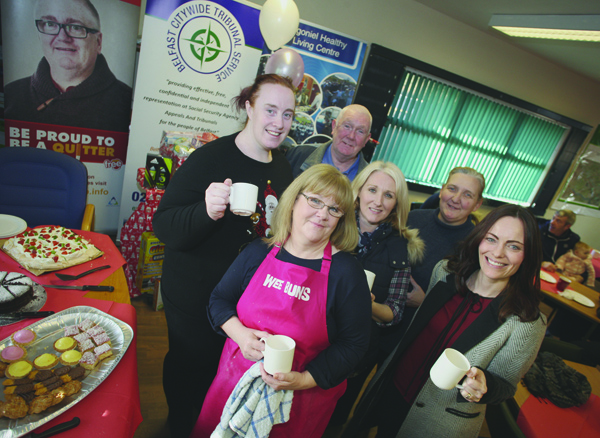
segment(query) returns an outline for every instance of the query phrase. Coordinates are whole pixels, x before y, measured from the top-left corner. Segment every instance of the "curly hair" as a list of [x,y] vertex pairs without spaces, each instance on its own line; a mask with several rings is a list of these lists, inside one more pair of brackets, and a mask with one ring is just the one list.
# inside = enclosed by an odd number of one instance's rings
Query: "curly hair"
[[519,219],[523,226],[524,238],[524,258],[517,272],[509,278],[506,288],[500,293],[503,297],[499,313],[499,318],[501,322],[512,315],[518,315],[523,322],[534,321],[539,315],[539,304],[541,300],[540,282],[539,273],[541,268],[542,258],[541,240],[537,222],[533,215],[524,208],[516,205],[507,204],[493,210],[478,224],[464,241],[460,242],[454,255],[448,257],[447,271],[455,274],[455,280],[458,293],[464,296],[469,291],[466,284],[469,277],[480,268],[479,257],[479,245],[496,222],[503,217],[511,217]]

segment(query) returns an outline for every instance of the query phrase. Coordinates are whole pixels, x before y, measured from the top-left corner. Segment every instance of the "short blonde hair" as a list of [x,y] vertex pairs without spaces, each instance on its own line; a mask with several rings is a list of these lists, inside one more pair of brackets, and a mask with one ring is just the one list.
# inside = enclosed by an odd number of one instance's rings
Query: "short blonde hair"
[[333,166],[326,164],[317,164],[309,168],[298,176],[283,193],[271,221],[272,237],[266,240],[269,245],[279,244],[287,239],[292,229],[292,218],[293,208],[301,193],[308,192],[320,196],[333,198],[336,204],[344,213],[330,237],[331,242],[338,250],[350,252],[356,248],[359,238],[353,209],[354,199],[348,178]]
[[486,183],[485,182],[485,177],[481,173],[474,169],[469,167],[454,167],[449,173],[446,183],[447,184],[451,177],[453,175],[457,173],[466,174],[464,175],[470,176],[474,178],[478,181],[480,186],[480,190],[478,194],[478,199],[482,199],[485,188]]

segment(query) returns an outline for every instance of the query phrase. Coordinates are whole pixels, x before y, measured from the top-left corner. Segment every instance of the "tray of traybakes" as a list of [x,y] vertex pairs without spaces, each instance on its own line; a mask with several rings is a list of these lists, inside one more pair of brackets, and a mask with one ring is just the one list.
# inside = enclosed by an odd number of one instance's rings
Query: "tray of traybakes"
[[91,393],[115,368],[125,353],[133,338],[133,330],[129,325],[97,309],[85,305],[67,309],[16,331],[0,342],[0,357],[2,370],[0,402],[0,438],[21,437],[66,411]]

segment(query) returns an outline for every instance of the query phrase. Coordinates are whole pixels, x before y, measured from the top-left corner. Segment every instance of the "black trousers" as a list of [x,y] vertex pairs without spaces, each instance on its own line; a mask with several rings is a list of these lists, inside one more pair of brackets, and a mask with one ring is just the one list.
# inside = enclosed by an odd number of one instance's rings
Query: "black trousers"
[[165,357],[163,367],[163,387],[169,409],[168,424],[172,438],[188,438],[196,422],[207,392],[217,372],[220,357],[226,338],[216,333],[210,325],[204,308],[199,314],[193,314],[177,306],[170,300],[163,287],[163,301],[168,330],[169,349]]

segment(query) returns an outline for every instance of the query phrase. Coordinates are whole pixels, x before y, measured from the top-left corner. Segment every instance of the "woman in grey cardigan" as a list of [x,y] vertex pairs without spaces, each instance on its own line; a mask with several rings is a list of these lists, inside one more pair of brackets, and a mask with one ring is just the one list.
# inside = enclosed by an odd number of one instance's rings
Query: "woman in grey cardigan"
[[[545,332],[545,319],[538,309],[540,298],[539,272],[542,258],[539,232],[534,217],[520,206],[505,205],[490,212],[486,217],[459,246],[455,255],[439,263],[433,273],[430,290],[404,337],[370,383],[343,437],[351,437],[367,427],[378,425],[378,438],[398,437],[477,437],[483,421],[487,404],[499,403],[514,395],[518,382],[534,361]],[[434,385],[429,377],[429,370],[444,349],[449,347],[462,351],[473,365],[462,383],[464,389],[442,390]]]

